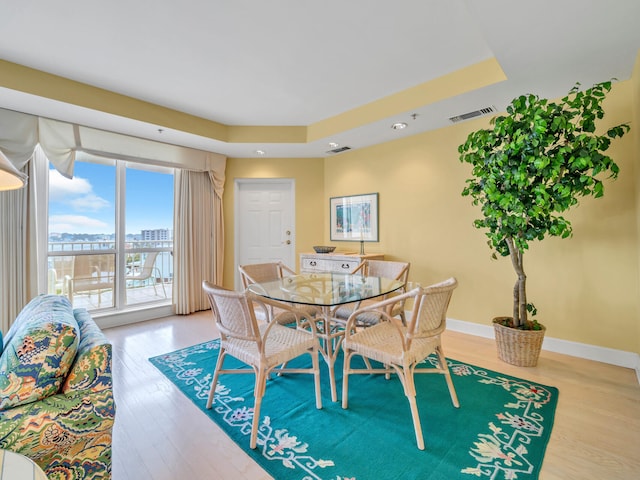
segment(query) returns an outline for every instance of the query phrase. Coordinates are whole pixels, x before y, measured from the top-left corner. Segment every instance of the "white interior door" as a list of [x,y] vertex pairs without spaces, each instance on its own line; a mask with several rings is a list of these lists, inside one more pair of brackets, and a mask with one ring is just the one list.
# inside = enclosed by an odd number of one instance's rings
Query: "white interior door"
[[295,184],[293,179],[237,179],[235,183],[235,210],[236,214],[235,231],[235,289],[241,289],[241,283],[238,272],[237,266],[242,264],[281,261],[291,268],[295,268]]

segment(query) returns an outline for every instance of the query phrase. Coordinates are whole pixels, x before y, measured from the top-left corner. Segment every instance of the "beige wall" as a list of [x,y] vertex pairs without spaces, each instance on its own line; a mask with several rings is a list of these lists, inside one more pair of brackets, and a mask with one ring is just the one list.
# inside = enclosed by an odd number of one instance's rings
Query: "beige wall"
[[[483,232],[473,228],[472,223],[480,211],[460,194],[470,169],[458,161],[457,148],[471,131],[488,125],[488,117],[477,120],[320,160],[229,159],[225,195],[226,234],[225,285],[233,284],[233,180],[242,177],[284,177],[296,179],[297,221],[297,252],[307,251],[319,241],[329,245],[329,197],[374,192],[379,192],[380,243],[366,243],[367,253],[382,252],[390,259],[408,260],[412,263],[410,279],[426,284],[454,275],[461,282],[449,311],[449,317],[489,325],[492,316],[511,314],[511,294],[515,276],[508,258],[492,259]],[[605,196],[598,200],[586,199],[567,216],[574,224],[574,237],[566,240],[550,239],[532,245],[525,257],[529,298],[538,306],[540,320],[548,327],[548,336],[627,351],[640,352],[639,240],[637,223],[638,201],[636,190],[638,146],[632,133],[615,143],[610,152],[622,170],[618,180],[606,183]],[[605,105],[607,126],[638,119],[632,108],[637,80],[616,84]],[[358,244],[335,242],[339,250],[358,250]],[[323,218],[307,215],[306,211],[323,213]]]
[[[640,276],[640,50],[636,58],[635,68],[633,70],[631,82],[633,91],[631,101],[633,108],[633,120],[631,134],[633,135],[635,148],[634,152],[635,182],[636,207],[635,218],[637,226],[636,251],[638,252],[639,274]],[[640,326],[637,327],[637,343],[639,349],[640,347]],[[638,292],[637,296],[640,296],[640,292]],[[640,350],[636,350],[639,354]]]

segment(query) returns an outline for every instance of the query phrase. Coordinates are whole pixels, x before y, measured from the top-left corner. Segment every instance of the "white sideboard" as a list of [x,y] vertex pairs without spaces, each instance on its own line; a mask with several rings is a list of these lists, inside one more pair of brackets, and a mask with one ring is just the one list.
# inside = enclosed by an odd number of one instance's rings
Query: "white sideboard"
[[359,265],[364,259],[379,260],[384,260],[384,254],[366,254],[362,255],[355,253],[332,253],[326,254],[304,253],[300,255],[300,268],[301,272],[336,272],[349,273]]

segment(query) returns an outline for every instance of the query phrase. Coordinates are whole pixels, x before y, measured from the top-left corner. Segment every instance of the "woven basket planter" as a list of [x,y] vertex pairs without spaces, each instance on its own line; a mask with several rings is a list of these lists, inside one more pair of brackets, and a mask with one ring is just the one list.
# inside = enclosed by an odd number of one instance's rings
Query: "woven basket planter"
[[541,349],[546,329],[543,325],[541,330],[523,330],[502,326],[499,322],[502,318],[497,318],[493,320],[498,356],[501,360],[512,365],[525,367],[536,366]]

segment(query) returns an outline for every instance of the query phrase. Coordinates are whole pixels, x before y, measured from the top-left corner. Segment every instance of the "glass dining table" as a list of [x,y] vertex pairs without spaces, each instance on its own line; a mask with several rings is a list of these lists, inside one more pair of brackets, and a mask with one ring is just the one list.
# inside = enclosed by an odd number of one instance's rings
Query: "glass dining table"
[[344,335],[345,320],[336,318],[331,313],[341,305],[360,301],[386,295],[402,288],[404,284],[400,281],[388,278],[351,274],[327,272],[328,273],[303,273],[272,281],[252,284],[248,286],[248,290],[257,295],[274,300],[295,304],[310,305],[319,307],[320,315],[316,317],[316,332],[320,339],[320,352],[328,366],[332,401],[337,401],[337,395],[334,366],[339,351],[340,343]]

